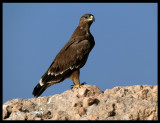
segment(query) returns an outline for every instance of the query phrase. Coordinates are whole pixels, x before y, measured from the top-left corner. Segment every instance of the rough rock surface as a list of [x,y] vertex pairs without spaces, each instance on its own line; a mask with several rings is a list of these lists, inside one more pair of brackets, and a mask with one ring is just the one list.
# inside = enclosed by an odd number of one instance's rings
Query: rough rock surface
[[158,107],[157,90],[157,86],[147,85],[140,85],[121,87],[116,87],[112,89],[106,89],[105,91],[101,91],[96,85],[84,85],[83,87],[65,91],[61,94],[58,94],[51,96],[34,98],[30,99],[15,99],[8,101],[3,104],[3,120],[158,120]]

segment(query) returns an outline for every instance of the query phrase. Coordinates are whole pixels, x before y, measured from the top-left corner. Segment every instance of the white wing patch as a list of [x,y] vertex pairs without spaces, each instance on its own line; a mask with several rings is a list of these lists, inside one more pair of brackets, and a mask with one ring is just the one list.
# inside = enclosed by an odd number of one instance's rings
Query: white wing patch
[[49,76],[51,74],[49,70],[48,73]]
[[68,68],[71,70],[73,70],[74,69],[74,65],[73,67]]
[[49,71],[48,70],[48,75],[52,75],[56,76],[60,74],[62,75],[63,73],[69,69],[72,70],[75,68],[78,68],[80,66],[73,67],[75,66],[71,67],[70,67],[61,72],[57,73],[56,73]]
[[53,75],[53,73],[49,71],[48,70],[48,75],[51,75],[49,74]]
[[42,81],[42,77],[39,82],[40,86],[43,86],[44,84]]

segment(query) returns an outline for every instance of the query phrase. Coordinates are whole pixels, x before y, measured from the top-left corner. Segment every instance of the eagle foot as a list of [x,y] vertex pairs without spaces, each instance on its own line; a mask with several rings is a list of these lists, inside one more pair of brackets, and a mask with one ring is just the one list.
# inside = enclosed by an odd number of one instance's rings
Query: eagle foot
[[81,83],[83,84],[75,85],[71,85],[71,89],[76,88],[84,87],[83,86],[83,85],[88,83],[85,82]]

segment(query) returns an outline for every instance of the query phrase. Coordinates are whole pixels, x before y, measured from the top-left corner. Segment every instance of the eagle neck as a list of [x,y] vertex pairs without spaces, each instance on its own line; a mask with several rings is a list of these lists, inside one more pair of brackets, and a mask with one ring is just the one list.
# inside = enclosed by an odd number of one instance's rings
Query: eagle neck
[[84,33],[89,34],[90,34],[90,24],[81,24],[83,25],[79,25],[79,29],[82,31],[84,31]]

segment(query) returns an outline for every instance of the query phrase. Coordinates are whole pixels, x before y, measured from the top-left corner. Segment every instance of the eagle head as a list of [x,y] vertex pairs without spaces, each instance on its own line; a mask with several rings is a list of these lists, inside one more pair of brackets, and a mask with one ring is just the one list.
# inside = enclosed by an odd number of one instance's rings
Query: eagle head
[[87,14],[89,13],[85,14],[80,18],[80,24],[86,23],[90,24],[94,23],[92,22],[95,21],[95,19],[93,15],[91,14]]

